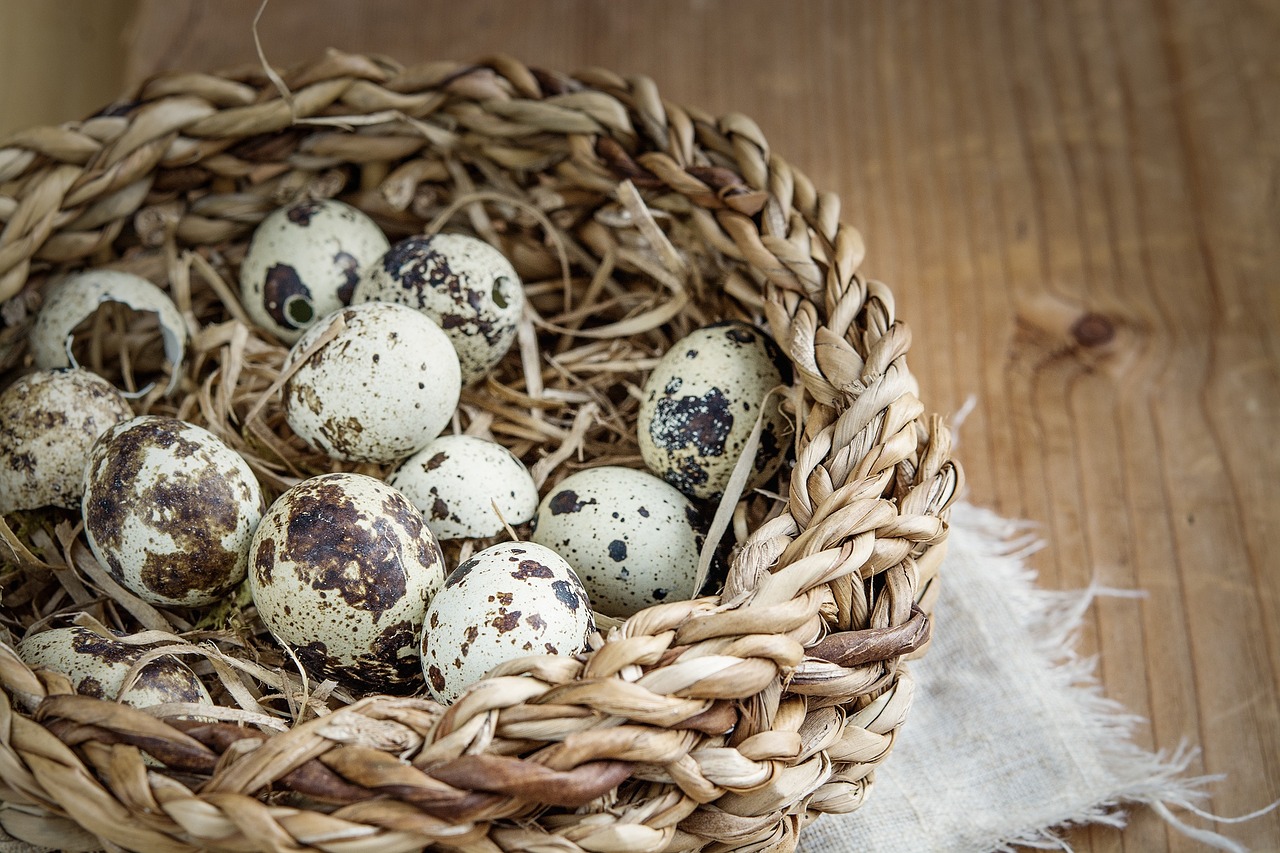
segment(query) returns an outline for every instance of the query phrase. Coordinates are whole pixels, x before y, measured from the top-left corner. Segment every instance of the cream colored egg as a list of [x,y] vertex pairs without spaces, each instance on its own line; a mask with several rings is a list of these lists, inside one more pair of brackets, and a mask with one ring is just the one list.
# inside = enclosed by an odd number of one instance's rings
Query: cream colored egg
[[521,524],[532,518],[538,503],[537,489],[528,470],[520,460],[500,444],[467,435],[440,436],[399,466],[388,478],[388,483],[408,497],[424,515],[426,522],[439,540],[494,537],[504,530],[503,521],[511,525]]
[[269,508],[253,539],[250,551],[249,587],[260,617],[279,641],[289,647],[315,678],[335,678],[346,687],[362,692],[408,693],[421,687],[417,644],[428,602],[444,582],[443,558],[438,545],[417,509],[402,495],[379,480],[359,474],[333,473],[310,478],[284,492]]
[[84,474],[82,508],[86,537],[93,552],[115,580],[149,603],[179,606],[204,606],[217,601],[244,579],[249,541],[263,513],[264,502],[256,477],[242,457],[207,430],[171,417],[143,416],[121,423],[104,433],[92,447]]
[[101,432],[134,416],[126,400],[112,384],[93,373],[79,369],[39,371],[19,378],[0,395],[0,514],[22,509],[56,506],[71,509],[79,508],[84,488],[83,475],[91,447]]
[[597,611],[613,617],[627,617],[650,605],[693,598],[698,561],[704,534],[697,509],[681,492],[648,472],[614,466],[601,466],[576,473],[564,479],[543,498],[536,513],[531,540],[559,552],[578,574]]
[[375,300],[406,304],[427,314],[445,331],[458,354],[464,385],[479,380],[503,358],[515,339],[524,304],[523,286],[513,266],[498,250],[482,240],[462,234],[439,234],[428,237],[412,237],[396,243],[378,262],[365,269],[356,288],[353,303]]
[[790,380],[790,367],[770,337],[756,327],[740,322],[724,322],[700,329],[680,340],[663,356],[643,387],[637,429],[641,454],[648,469],[693,498],[715,500],[723,493],[758,418],[764,417],[758,448],[746,489],[758,487],[771,477],[785,458],[789,424],[780,409],[781,394],[769,394],[770,390]]
[[30,332],[29,345],[35,365],[43,369],[77,366],[70,352],[70,340],[76,327],[93,316],[104,303],[120,303],[137,312],[155,314],[161,335],[165,358],[169,365],[170,375],[167,392],[171,392],[177,385],[189,337],[187,327],[179,310],[166,293],[146,279],[131,273],[106,269],[86,271],[69,276],[50,290]]
[[508,542],[481,551],[455,568],[429,606],[421,642],[421,665],[432,696],[443,703],[454,703],[469,686],[482,678],[492,668],[507,661],[531,655],[573,655],[583,651],[594,628],[591,610],[585,591],[571,567],[556,552],[530,542]]
[[334,199],[302,199],[269,214],[255,230],[239,272],[243,305],[253,321],[285,342],[295,342],[311,324],[349,304],[362,268],[382,255],[390,244],[378,226],[360,210]]
[[[460,374],[456,355],[443,332],[426,316],[406,306],[375,301],[345,308],[312,327],[292,348],[284,364],[287,372],[301,359],[305,359],[283,386],[284,413],[291,428],[313,448],[336,459],[384,463],[400,461],[420,449],[441,433],[452,417],[460,395]],[[308,352],[329,335],[330,339],[313,352]]]
[[42,666],[67,675],[78,693],[94,697],[120,701],[138,708],[170,703],[211,703],[211,698],[203,685],[191,670],[176,658],[168,656],[159,658],[143,667],[131,684],[122,691],[127,675],[147,650],[143,647],[121,643],[78,625],[51,629],[26,637],[16,648],[19,657],[30,666]]

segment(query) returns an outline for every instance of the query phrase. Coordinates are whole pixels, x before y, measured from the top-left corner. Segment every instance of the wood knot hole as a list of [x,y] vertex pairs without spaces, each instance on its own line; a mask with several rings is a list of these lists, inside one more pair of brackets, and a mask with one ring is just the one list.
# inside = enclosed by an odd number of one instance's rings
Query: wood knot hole
[[1109,343],[1115,338],[1116,330],[1114,322],[1104,315],[1093,312],[1087,312],[1078,319],[1071,327],[1071,333],[1076,342],[1081,346],[1090,348],[1099,347]]

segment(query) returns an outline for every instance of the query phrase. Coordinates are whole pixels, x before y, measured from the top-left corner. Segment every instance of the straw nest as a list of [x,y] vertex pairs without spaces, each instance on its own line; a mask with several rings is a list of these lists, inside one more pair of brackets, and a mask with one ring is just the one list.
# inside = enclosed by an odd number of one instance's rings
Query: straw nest
[[[25,335],[49,281],[89,265],[133,270],[166,288],[194,333],[175,391],[166,395],[156,329],[128,312],[104,312],[76,338],[81,361],[136,389],[135,411],[175,415],[208,428],[248,459],[270,497],[311,474],[338,469],[385,475],[377,466],[336,463],[307,449],[285,425],[278,390],[285,347],[251,327],[236,300],[237,267],[252,229],[268,212],[299,196],[339,197],[367,211],[391,238],[441,229],[475,234],[503,250],[525,280],[530,306],[514,350],[485,382],[464,392],[453,429],[497,439],[523,458],[544,488],[580,468],[609,463],[641,467],[635,436],[638,388],[667,346],[699,325],[734,317],[767,326],[796,368],[783,406],[794,427],[792,454],[773,484],[706,509],[733,556],[719,596],[655,606],[623,622],[603,621],[588,655],[530,657],[501,667],[450,708],[419,697],[356,696],[307,676],[268,637],[245,594],[203,612],[156,609],[115,585],[85,545],[77,513],[12,512],[1,525],[0,685],[0,849],[283,850],[650,851],[793,850],[799,831],[819,814],[858,809],[906,717],[913,688],[904,660],[924,648],[949,507],[961,485],[945,427],[920,404],[905,358],[911,339],[886,286],[860,277],[861,236],[840,222],[839,203],[773,152],[752,120],[738,114],[718,118],[664,101],[650,80],[595,70],[565,76],[502,58],[406,68],[383,58],[334,53],[278,76],[259,70],[162,76],[89,120],[22,132],[0,143],[0,366],[5,386],[26,368]],[[176,653],[202,676],[218,706],[165,706],[144,710],[75,694],[63,675],[26,667],[11,649],[31,629],[66,620],[133,633],[151,656]],[[451,562],[487,542],[452,547]]]

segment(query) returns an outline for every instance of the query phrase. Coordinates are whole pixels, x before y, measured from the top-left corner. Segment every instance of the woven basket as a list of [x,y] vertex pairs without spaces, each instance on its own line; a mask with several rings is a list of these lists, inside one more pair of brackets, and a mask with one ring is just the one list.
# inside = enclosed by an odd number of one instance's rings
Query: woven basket
[[[783,406],[796,428],[792,458],[773,483],[719,514],[735,543],[721,594],[653,607],[617,625],[603,625],[597,646],[579,658],[533,657],[503,666],[449,709],[417,697],[310,695],[288,661],[230,630],[193,630],[169,644],[203,671],[230,709],[218,720],[169,718],[73,693],[65,677],[28,667],[0,643],[0,837],[3,849],[262,850],[672,851],[794,850],[800,830],[819,815],[858,809],[906,717],[913,688],[903,659],[924,649],[949,507],[962,480],[939,417],[925,415],[904,359],[911,339],[886,286],[860,277],[861,236],[839,222],[839,202],[782,160],[746,116],[715,117],[662,100],[651,80],[594,70],[571,76],[532,69],[506,58],[405,68],[382,58],[335,53],[271,79],[263,70],[162,76],[91,120],[19,133],[0,145],[0,300],[5,300],[0,348],[6,386],[25,365],[25,335],[47,282],[78,267],[113,266],[137,271],[167,288],[198,331],[176,395],[154,389],[134,406],[199,422],[248,455],[269,493],[320,470],[367,470],[318,458],[289,435],[269,386],[285,349],[237,321],[230,283],[253,226],[271,210],[301,195],[337,196],[368,211],[392,238],[428,229],[471,230],[512,257],[542,318],[487,384],[463,396],[464,411],[538,469],[546,483],[600,461],[635,465],[633,388],[662,349],[687,331],[720,318],[766,324],[794,365],[795,382]],[[133,629],[183,628],[112,600],[73,520],[24,515],[6,533],[3,624],[15,642],[34,619],[84,606],[100,621]],[[550,354],[605,361],[623,336],[632,368],[573,368],[573,384],[558,386]],[[227,665],[244,652],[242,693],[227,694]],[[571,312],[594,286],[601,310],[590,316]],[[602,401],[581,418],[583,395]]]

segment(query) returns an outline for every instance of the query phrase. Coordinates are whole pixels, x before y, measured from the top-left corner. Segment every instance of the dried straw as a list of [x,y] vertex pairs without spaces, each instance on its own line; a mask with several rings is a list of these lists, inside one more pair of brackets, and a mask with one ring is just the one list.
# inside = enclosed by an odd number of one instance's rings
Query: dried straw
[[[862,238],[839,222],[839,204],[776,154],[747,117],[714,117],[663,101],[652,82],[595,68],[572,76],[527,67],[507,57],[405,68],[382,58],[333,53],[290,71],[174,74],[148,81],[130,102],[81,122],[23,132],[0,142],[0,387],[27,368],[23,335],[47,286],[67,271],[99,265],[135,271],[170,291],[193,335],[174,393],[166,396],[156,328],[138,315],[102,312],[73,342],[91,364],[140,392],[135,411],[174,415],[207,427],[247,459],[270,497],[320,471],[353,470],[383,477],[387,466],[338,463],[308,449],[286,426],[279,397],[286,348],[249,324],[233,285],[251,228],[274,208],[299,196],[340,197],[366,210],[392,238],[438,230],[472,233],[502,249],[525,281],[529,307],[515,348],[486,380],[464,391],[453,429],[501,441],[528,464],[544,491],[575,470],[602,464],[641,465],[635,434],[640,388],[659,357],[677,339],[712,320],[741,319],[767,326],[794,364],[797,384],[780,392],[795,428],[791,460],[772,483],[742,495],[743,471],[722,506],[704,508],[733,555],[717,596],[656,606],[624,621],[601,619],[591,651],[576,658],[537,656],[504,664],[449,709],[423,699],[351,695],[332,682],[315,683],[264,631],[246,594],[204,612],[153,608],[116,584],[88,550],[74,512],[14,512],[0,523],[0,838],[65,849],[390,851],[423,849],[600,851],[791,850],[802,827],[821,813],[858,808],[910,707],[911,682],[902,660],[925,646],[947,509],[962,484],[945,428],[921,406],[905,360],[911,339],[885,286],[859,277]],[[65,676],[29,669],[11,650],[16,639],[58,621],[134,633],[144,659],[177,654],[202,677],[217,705],[138,709],[73,694]],[[476,540],[448,548],[452,561],[490,543]]]

